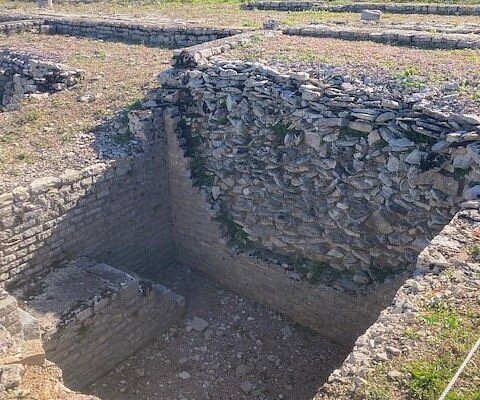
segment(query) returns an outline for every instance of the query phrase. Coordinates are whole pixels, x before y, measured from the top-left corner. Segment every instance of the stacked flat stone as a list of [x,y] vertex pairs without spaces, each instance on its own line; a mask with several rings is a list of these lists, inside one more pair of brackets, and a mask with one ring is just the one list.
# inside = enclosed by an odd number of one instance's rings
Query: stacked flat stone
[[40,57],[27,53],[5,49],[0,51],[0,111],[9,111],[18,109],[20,106],[20,102],[25,96],[40,93],[51,93],[63,90],[73,86],[81,80],[83,75],[82,71],[73,69],[64,65],[41,59]]
[[137,42],[162,46],[173,47],[177,47],[190,46],[226,37],[238,34],[247,30],[245,29],[215,28],[173,26],[139,23],[135,20],[127,21],[126,20],[116,21],[112,19],[91,19],[69,18],[47,18],[42,22],[49,27],[49,32],[55,34],[65,34],[79,36],[122,40],[132,42]]
[[441,4],[406,4],[384,3],[353,3],[342,5],[329,5],[322,2],[308,1],[255,1],[241,4],[242,9],[250,10],[254,9],[265,10],[288,11],[319,11],[342,12],[360,12],[365,9],[377,9],[383,12],[389,13],[408,14],[427,14],[450,15],[480,15],[480,6],[457,5]]
[[339,27],[319,24],[317,25],[311,25],[283,29],[283,33],[289,35],[336,38],[346,40],[350,40],[371,41],[383,43],[406,45],[428,48],[469,49],[480,49],[480,39],[479,35],[472,33],[465,34],[455,33],[433,33],[419,30],[395,29],[395,27],[387,29],[381,28],[349,27]]
[[40,22],[29,20],[21,20],[23,21],[18,21],[0,22],[0,34],[8,35],[11,34],[15,34],[23,32],[39,32],[41,28]]
[[[175,104],[190,104],[181,114],[191,132],[195,132],[202,143],[198,151],[208,173],[215,177],[213,186],[204,188],[211,194],[210,200],[214,211],[227,209],[254,245],[281,254],[293,256],[305,255],[357,276],[356,281],[366,283],[373,278],[373,270],[385,268],[395,271],[411,268],[417,255],[429,240],[450,220],[459,204],[467,198],[476,197],[477,190],[469,187],[480,179],[479,157],[480,117],[456,114],[436,109],[426,94],[392,94],[387,89],[338,75],[320,80],[312,79],[304,72],[283,73],[263,65],[237,61],[212,59],[206,63],[202,60],[198,69],[190,65],[190,70],[176,69],[165,72],[160,78],[164,91],[158,98],[169,99]],[[438,95],[431,93],[432,100]]]

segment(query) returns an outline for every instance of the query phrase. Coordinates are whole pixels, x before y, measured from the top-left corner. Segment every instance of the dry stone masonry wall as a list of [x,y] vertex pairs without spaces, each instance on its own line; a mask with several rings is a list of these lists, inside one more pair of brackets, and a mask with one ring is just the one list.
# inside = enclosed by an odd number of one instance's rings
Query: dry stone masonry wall
[[395,94],[347,76],[336,75],[316,80],[303,73],[284,74],[261,65],[227,60],[218,60],[191,70],[173,69],[161,75],[163,101],[171,98],[173,104],[180,104],[181,126],[186,154],[193,157],[192,172],[199,185],[208,192],[213,214],[232,228],[238,242],[295,259],[305,257],[351,275],[357,283],[366,284],[388,272],[397,272],[413,267],[415,258],[428,242],[453,216],[462,200],[478,197],[479,162],[477,141],[480,137],[480,120],[477,116],[438,111],[425,94]]
[[54,18],[47,18],[43,22],[48,28],[48,32],[56,34],[64,34],[100,38],[104,38],[120,40],[131,42],[138,42],[146,44],[169,47],[179,47],[190,46],[238,34],[244,31],[239,29],[217,28],[204,28],[177,26],[165,26],[153,24],[140,24],[134,21],[116,21],[105,19]]
[[[478,293],[480,289],[480,265],[477,258],[472,260],[468,254],[478,239],[478,229],[480,225],[479,201],[469,201],[464,204],[465,209],[458,212],[452,220],[418,257],[416,269],[411,278],[406,281],[398,291],[390,306],[383,311],[377,320],[356,342],[354,348],[341,367],[332,373],[328,381],[316,396],[314,400],[344,400],[365,398],[365,394],[369,389],[368,385],[376,382],[367,382],[375,377],[376,371],[382,371],[382,365],[398,357],[414,357],[423,343],[429,337],[409,338],[407,334],[409,330],[419,331],[417,325],[425,314],[425,307],[445,304],[452,307],[459,307],[463,304],[478,304]],[[402,378],[402,374],[399,370],[390,371],[392,379]],[[478,319],[478,314],[471,317]]]
[[64,65],[41,59],[40,57],[27,53],[6,49],[0,50],[0,111],[11,111],[20,108],[20,101],[27,96],[42,93],[52,93],[67,89],[75,85],[81,80],[83,75],[82,71],[73,69]]
[[353,294],[341,288],[335,288],[322,283],[311,284],[299,278],[298,274],[277,262],[267,261],[246,251],[232,248],[229,238],[222,229],[223,225],[215,218],[216,212],[211,207],[208,193],[199,190],[190,176],[191,159],[184,157],[184,152],[181,146],[182,138],[177,137],[176,123],[180,121],[179,115],[172,109],[167,108],[165,117],[167,122],[167,133],[169,152],[169,172],[177,263],[196,268],[209,275],[222,284],[258,302],[287,315],[294,320],[319,332],[323,335],[348,347],[372,323],[380,311],[391,301],[392,292],[400,285],[398,281],[389,280],[387,285],[374,285],[371,291],[361,294]]
[[39,32],[40,28],[40,24],[35,21],[21,20],[23,21],[12,21],[0,22],[0,35],[4,35],[15,34],[23,32]]
[[255,9],[264,10],[287,11],[319,11],[342,12],[360,12],[367,9],[379,10],[383,12],[403,14],[429,14],[452,15],[480,15],[480,6],[476,6],[447,4],[406,4],[384,3],[354,3],[339,5],[330,5],[323,2],[301,1],[252,1],[240,5],[242,9],[250,10]]
[[460,49],[480,49],[480,35],[477,33],[436,33],[421,31],[420,28],[409,30],[386,26],[377,28],[365,27],[341,27],[325,25],[310,25],[283,29],[284,33],[290,35],[321,37],[335,38],[347,40],[356,40],[371,41],[383,43],[390,43],[402,45],[431,48]]

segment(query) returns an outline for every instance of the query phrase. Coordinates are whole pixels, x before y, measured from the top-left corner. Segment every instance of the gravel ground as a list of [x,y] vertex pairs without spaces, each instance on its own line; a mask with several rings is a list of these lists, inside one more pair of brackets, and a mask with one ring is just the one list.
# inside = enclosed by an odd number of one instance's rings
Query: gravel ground
[[26,99],[20,111],[0,113],[0,192],[31,181],[37,177],[57,175],[67,168],[82,168],[100,159],[113,159],[123,157],[135,151],[134,146],[128,147],[125,113],[137,101],[144,98],[147,91],[156,85],[156,77],[161,70],[168,67],[171,56],[171,50],[97,40],[60,36],[22,34],[0,38],[0,49],[6,47],[34,53],[44,57],[85,71],[85,79],[71,89],[45,97]]
[[105,400],[159,399],[170,400],[279,399],[310,400],[327,377],[333,368],[337,367],[346,355],[345,349],[313,332],[286,319],[277,313],[250,301],[211,281],[204,275],[194,270],[174,266],[163,271],[155,279],[186,297],[187,309],[185,321],[175,326],[144,349],[120,365],[113,371],[90,387],[90,392]]

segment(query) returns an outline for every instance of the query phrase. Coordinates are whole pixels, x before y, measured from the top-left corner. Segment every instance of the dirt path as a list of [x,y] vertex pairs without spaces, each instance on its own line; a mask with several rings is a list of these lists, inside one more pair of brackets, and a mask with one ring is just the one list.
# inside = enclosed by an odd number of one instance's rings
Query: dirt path
[[126,361],[91,387],[90,392],[97,395],[103,400],[137,400],[160,399],[164,400],[249,399],[277,399],[310,400],[333,368],[339,365],[346,353],[341,347],[309,330],[287,320],[280,315],[246,299],[215,283],[199,272],[175,266],[163,271],[158,277],[159,281],[187,298],[187,318],[140,352]]

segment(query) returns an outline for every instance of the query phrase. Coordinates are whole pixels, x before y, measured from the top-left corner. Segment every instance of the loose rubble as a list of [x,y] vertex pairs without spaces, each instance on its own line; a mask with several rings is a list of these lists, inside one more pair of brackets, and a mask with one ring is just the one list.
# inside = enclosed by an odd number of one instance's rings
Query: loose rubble
[[91,386],[91,391],[104,400],[128,400],[140,396],[144,399],[156,398],[198,400],[215,399],[287,399],[310,400],[329,373],[330,366],[337,365],[345,355],[344,349],[312,332],[288,321],[278,314],[249,301],[214,283],[200,273],[190,269],[175,266],[159,273],[156,280],[186,297],[187,307],[186,323],[177,325],[149,346],[120,365],[112,372]]

